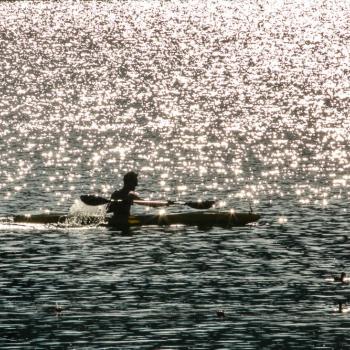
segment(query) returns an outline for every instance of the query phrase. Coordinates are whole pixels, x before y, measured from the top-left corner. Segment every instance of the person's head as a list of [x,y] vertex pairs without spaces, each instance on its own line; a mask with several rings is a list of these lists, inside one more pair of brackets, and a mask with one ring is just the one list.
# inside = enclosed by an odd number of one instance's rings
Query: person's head
[[126,173],[123,178],[124,183],[124,187],[128,187],[129,189],[134,190],[138,184],[138,174],[132,171],[131,171],[127,173]]

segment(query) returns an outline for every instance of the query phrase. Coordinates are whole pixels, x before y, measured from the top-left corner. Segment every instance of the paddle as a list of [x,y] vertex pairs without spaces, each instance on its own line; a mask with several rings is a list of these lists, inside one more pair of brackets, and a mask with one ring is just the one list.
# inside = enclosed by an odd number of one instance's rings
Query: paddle
[[[133,203],[143,205],[154,207],[174,205],[178,204],[179,205],[185,205],[195,209],[208,209],[212,207],[215,203],[215,201],[209,201],[187,202],[165,201],[157,201],[137,200],[133,200]],[[88,205],[95,206],[107,204],[113,201],[107,199],[99,196],[91,195],[81,195],[80,198],[82,202]]]

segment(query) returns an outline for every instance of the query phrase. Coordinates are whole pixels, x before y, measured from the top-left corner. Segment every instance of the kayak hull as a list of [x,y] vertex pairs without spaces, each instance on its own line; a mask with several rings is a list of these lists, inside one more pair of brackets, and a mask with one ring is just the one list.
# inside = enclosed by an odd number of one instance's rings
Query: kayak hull
[[257,221],[261,218],[259,214],[249,213],[236,213],[226,212],[206,211],[204,212],[192,212],[157,215],[140,215],[130,216],[127,221],[122,223],[116,220],[112,217],[105,220],[101,219],[100,217],[90,216],[79,217],[54,213],[48,214],[22,215],[17,215],[13,216],[12,221],[16,223],[45,224],[66,224],[69,226],[69,222],[82,225],[91,225],[95,224],[99,226],[115,227],[126,226],[132,227],[135,226],[146,226],[155,225],[159,226],[178,225],[184,225],[204,227],[208,227],[217,226],[222,227],[243,226]]
[[[205,227],[218,226],[222,227],[233,226],[243,226],[250,223],[258,221],[260,217],[258,214],[246,213],[239,213],[233,214],[226,212],[191,212],[187,213],[182,213],[163,215],[141,215],[128,217],[128,226],[147,226],[152,225],[163,226],[176,225],[199,226]],[[112,226],[118,226],[111,217],[108,222],[107,225]]]

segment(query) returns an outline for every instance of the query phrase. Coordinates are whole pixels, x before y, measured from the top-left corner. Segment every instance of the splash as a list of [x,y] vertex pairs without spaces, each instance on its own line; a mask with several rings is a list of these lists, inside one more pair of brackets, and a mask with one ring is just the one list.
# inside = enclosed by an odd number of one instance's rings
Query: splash
[[65,220],[64,225],[69,227],[76,226],[98,226],[104,222],[107,211],[107,206],[103,205],[99,206],[91,206],[85,205],[81,200],[76,200],[69,210],[69,217]]
[[76,200],[69,210],[69,215],[75,216],[79,215],[86,216],[105,216],[107,212],[106,207],[106,205],[94,206],[90,206],[85,204],[80,200]]

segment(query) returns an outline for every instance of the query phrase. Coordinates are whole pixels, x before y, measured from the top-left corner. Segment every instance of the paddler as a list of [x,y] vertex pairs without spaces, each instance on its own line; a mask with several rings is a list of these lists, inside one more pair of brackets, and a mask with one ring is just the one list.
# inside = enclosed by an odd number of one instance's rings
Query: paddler
[[109,206],[108,211],[113,213],[112,221],[121,225],[128,225],[128,218],[130,214],[131,205],[133,205],[133,200],[141,200],[140,196],[134,191],[138,185],[138,174],[132,171],[130,171],[124,175],[123,180],[124,185],[121,189],[116,191],[112,193],[111,198],[112,201]]

